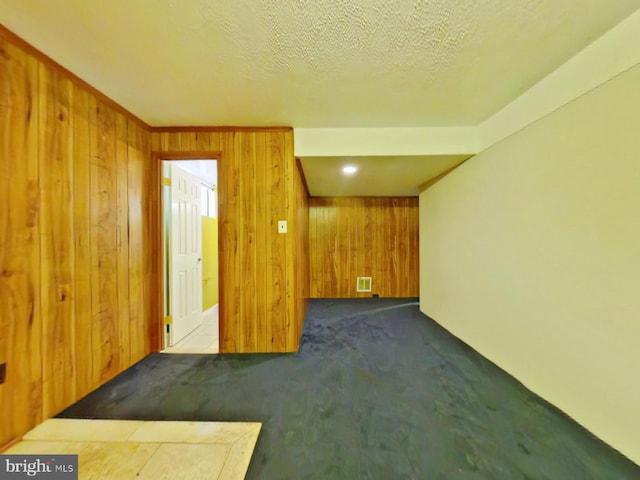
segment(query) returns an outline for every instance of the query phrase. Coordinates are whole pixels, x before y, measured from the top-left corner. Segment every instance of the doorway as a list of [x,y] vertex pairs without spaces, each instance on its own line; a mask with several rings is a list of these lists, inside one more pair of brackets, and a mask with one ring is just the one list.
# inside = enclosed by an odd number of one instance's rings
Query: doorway
[[163,259],[164,320],[161,352],[166,353],[219,353],[218,241],[217,160],[191,158],[175,160],[161,160],[162,182],[161,231],[164,248]]

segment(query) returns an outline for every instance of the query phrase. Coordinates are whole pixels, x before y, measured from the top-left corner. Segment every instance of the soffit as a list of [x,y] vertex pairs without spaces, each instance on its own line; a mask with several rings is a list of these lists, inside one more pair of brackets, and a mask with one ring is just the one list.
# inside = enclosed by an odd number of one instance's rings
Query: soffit
[[[403,156],[315,157],[300,158],[311,196],[418,196],[420,186],[457,166],[469,157],[468,155],[444,155],[440,156]],[[352,175],[344,175],[341,168],[346,165],[351,165],[357,167],[357,172]]]

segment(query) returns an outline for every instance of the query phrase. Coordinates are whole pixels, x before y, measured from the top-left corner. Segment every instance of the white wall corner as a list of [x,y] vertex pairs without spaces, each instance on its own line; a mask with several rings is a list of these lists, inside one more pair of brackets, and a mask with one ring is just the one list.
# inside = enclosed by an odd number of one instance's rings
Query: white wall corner
[[543,79],[516,99],[486,120],[478,126],[479,152],[486,149],[566,104],[605,83],[616,76],[640,63],[640,10],[638,10]]

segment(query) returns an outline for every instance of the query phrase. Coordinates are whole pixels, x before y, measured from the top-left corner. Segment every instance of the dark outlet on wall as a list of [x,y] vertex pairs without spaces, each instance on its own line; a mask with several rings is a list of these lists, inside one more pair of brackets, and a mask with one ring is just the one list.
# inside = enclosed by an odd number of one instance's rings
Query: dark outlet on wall
[[6,363],[0,363],[0,384],[2,384],[5,382],[6,376]]
[[377,294],[373,294],[372,297],[375,298],[379,298],[379,294],[375,293]]

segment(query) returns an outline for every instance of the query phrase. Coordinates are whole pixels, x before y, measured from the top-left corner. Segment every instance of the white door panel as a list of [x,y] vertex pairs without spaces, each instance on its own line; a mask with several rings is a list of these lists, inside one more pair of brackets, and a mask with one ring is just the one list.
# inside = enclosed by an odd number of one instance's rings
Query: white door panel
[[202,324],[202,256],[200,200],[200,180],[188,173],[173,162],[171,168],[171,278],[170,297],[171,313],[173,320],[170,330],[170,345],[174,345],[196,328]]

